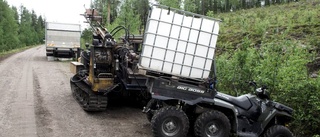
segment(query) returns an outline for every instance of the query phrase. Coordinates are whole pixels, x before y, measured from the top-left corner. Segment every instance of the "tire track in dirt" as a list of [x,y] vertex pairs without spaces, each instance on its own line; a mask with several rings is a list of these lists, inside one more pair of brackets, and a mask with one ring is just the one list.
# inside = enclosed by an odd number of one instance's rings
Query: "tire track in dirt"
[[70,61],[47,61],[45,53],[45,46],[39,46],[11,56],[0,63],[0,74],[2,77],[0,81],[0,137],[92,137],[147,137],[152,136],[149,122],[146,120],[145,116],[140,109],[120,105],[113,108],[111,106],[106,112],[96,113],[88,113],[83,110],[72,97],[69,81],[72,75],[69,69]]
[[0,107],[1,115],[1,130],[0,136],[14,136],[35,137],[37,136],[35,118],[34,109],[33,86],[33,80],[32,71],[33,67],[32,58],[36,52],[34,49],[30,49],[14,55],[9,58],[1,62],[0,70],[2,77],[0,90],[2,93],[1,101],[1,105],[6,107]]
[[52,128],[50,128],[50,124],[52,121],[51,116],[52,116],[48,109],[44,106],[44,102],[43,98],[41,94],[41,89],[40,85],[39,80],[36,74],[33,69],[33,78],[34,94],[35,112],[36,117],[37,133],[38,136],[52,136],[52,132],[53,132]]

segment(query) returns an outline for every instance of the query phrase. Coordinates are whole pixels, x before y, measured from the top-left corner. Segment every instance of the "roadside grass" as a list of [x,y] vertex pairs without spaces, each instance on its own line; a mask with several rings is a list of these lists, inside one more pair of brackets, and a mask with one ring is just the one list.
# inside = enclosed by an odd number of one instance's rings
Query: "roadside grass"
[[14,54],[21,52],[34,47],[41,46],[39,45],[33,45],[31,46],[26,46],[19,48],[7,51],[4,51],[0,52],[0,61],[2,61],[2,60],[7,58]]

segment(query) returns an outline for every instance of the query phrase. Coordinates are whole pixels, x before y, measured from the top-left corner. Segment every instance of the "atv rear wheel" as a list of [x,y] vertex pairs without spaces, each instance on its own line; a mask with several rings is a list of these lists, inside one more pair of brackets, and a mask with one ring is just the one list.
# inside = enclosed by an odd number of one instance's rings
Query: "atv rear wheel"
[[154,114],[150,112],[148,112],[147,111],[146,116],[149,122],[151,122],[152,118]]
[[[152,99],[147,103],[146,107],[150,108],[152,110],[156,108],[156,103],[157,103],[155,99]],[[151,122],[151,120],[154,114],[155,113],[150,111],[146,113],[146,116],[149,122]]]
[[230,124],[229,120],[222,112],[214,110],[213,110],[202,113],[199,117],[198,117],[195,123],[194,129],[195,135],[197,137],[229,137],[231,127]]
[[152,131],[155,137],[183,137],[187,135],[189,127],[189,121],[187,116],[184,111],[176,107],[168,106],[167,106],[160,109],[153,116],[151,121]]
[[149,122],[151,122],[151,120],[154,114],[158,112],[157,111],[161,108],[166,105],[164,102],[154,99],[150,99],[146,106],[146,108],[147,108],[151,109],[146,113],[146,116]]
[[263,136],[264,137],[293,137],[293,135],[291,131],[286,127],[281,125],[274,125],[267,129]]

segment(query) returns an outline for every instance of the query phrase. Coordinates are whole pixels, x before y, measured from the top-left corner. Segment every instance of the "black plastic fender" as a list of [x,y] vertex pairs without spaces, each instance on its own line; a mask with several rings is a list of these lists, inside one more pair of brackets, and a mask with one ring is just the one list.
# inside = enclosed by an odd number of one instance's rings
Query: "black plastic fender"
[[278,109],[275,109],[271,110],[269,114],[265,116],[263,115],[260,116],[259,119],[260,120],[262,121],[262,129],[265,129],[266,127],[272,119],[278,116],[286,117],[290,119],[292,119],[292,115],[291,115],[286,112],[277,110]]

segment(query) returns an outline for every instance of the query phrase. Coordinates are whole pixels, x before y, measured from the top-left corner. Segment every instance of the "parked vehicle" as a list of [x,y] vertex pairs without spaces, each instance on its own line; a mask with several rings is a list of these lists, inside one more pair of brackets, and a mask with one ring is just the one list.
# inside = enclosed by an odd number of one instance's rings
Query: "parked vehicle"
[[[279,136],[292,137],[293,135],[286,125],[291,121],[292,117],[293,109],[277,102],[270,100],[266,87],[261,87],[256,89],[255,94],[247,94],[236,97],[219,92],[215,92],[213,88],[207,90],[198,86],[191,86],[190,81],[173,82],[177,80],[173,80],[164,78],[156,78],[152,83],[150,87],[153,93],[152,98],[153,98],[143,110],[147,114],[147,118],[151,121],[153,132],[155,136],[186,136],[189,127],[194,122],[193,126],[195,135],[198,137],[227,137],[231,135],[242,136],[246,137],[250,136],[254,137],[258,136],[271,137]],[[194,94],[193,91],[200,91],[198,97],[191,98],[186,95],[190,94]],[[216,93],[213,98],[204,95],[212,94],[212,91]]]
[[81,27],[81,25],[79,24],[55,23],[57,22],[46,22],[45,37],[46,53],[47,57],[49,56],[59,58],[76,58],[76,54],[80,47]]
[[[286,125],[292,118],[293,109],[277,102],[270,100],[266,87],[257,88],[255,94],[247,94],[236,97],[219,92],[216,88],[216,75],[214,55],[219,28],[219,20],[192,13],[170,8],[163,6],[154,6],[149,14],[148,23],[149,27],[146,28],[144,44],[140,61],[140,65],[145,69],[167,74],[162,76],[153,76],[148,78],[147,87],[152,96],[152,98],[143,110],[151,124],[154,136],[159,137],[182,137],[187,135],[190,127],[194,129],[194,134],[198,137],[227,137],[231,135],[242,136],[246,137],[251,136],[255,137],[260,136],[273,137],[277,136],[292,137],[292,134]],[[256,85],[253,81],[251,85]]]
[[[137,65],[138,63],[140,51],[139,47],[141,46],[142,40],[142,36],[132,35],[124,26],[119,26],[110,31],[101,24],[101,16],[99,16],[97,11],[93,9],[87,9],[83,15],[92,28],[93,32],[93,38],[92,45],[87,44],[87,49],[82,50],[80,55],[79,62],[71,62],[70,68],[74,76],[70,79],[70,83],[73,97],[85,111],[102,111],[106,110],[109,102],[109,97],[110,93],[119,95],[121,97],[128,97],[147,102],[150,98],[149,94],[146,90],[145,84],[147,80],[146,76],[138,73]],[[123,30],[127,33],[118,42],[114,36],[119,30]]]

